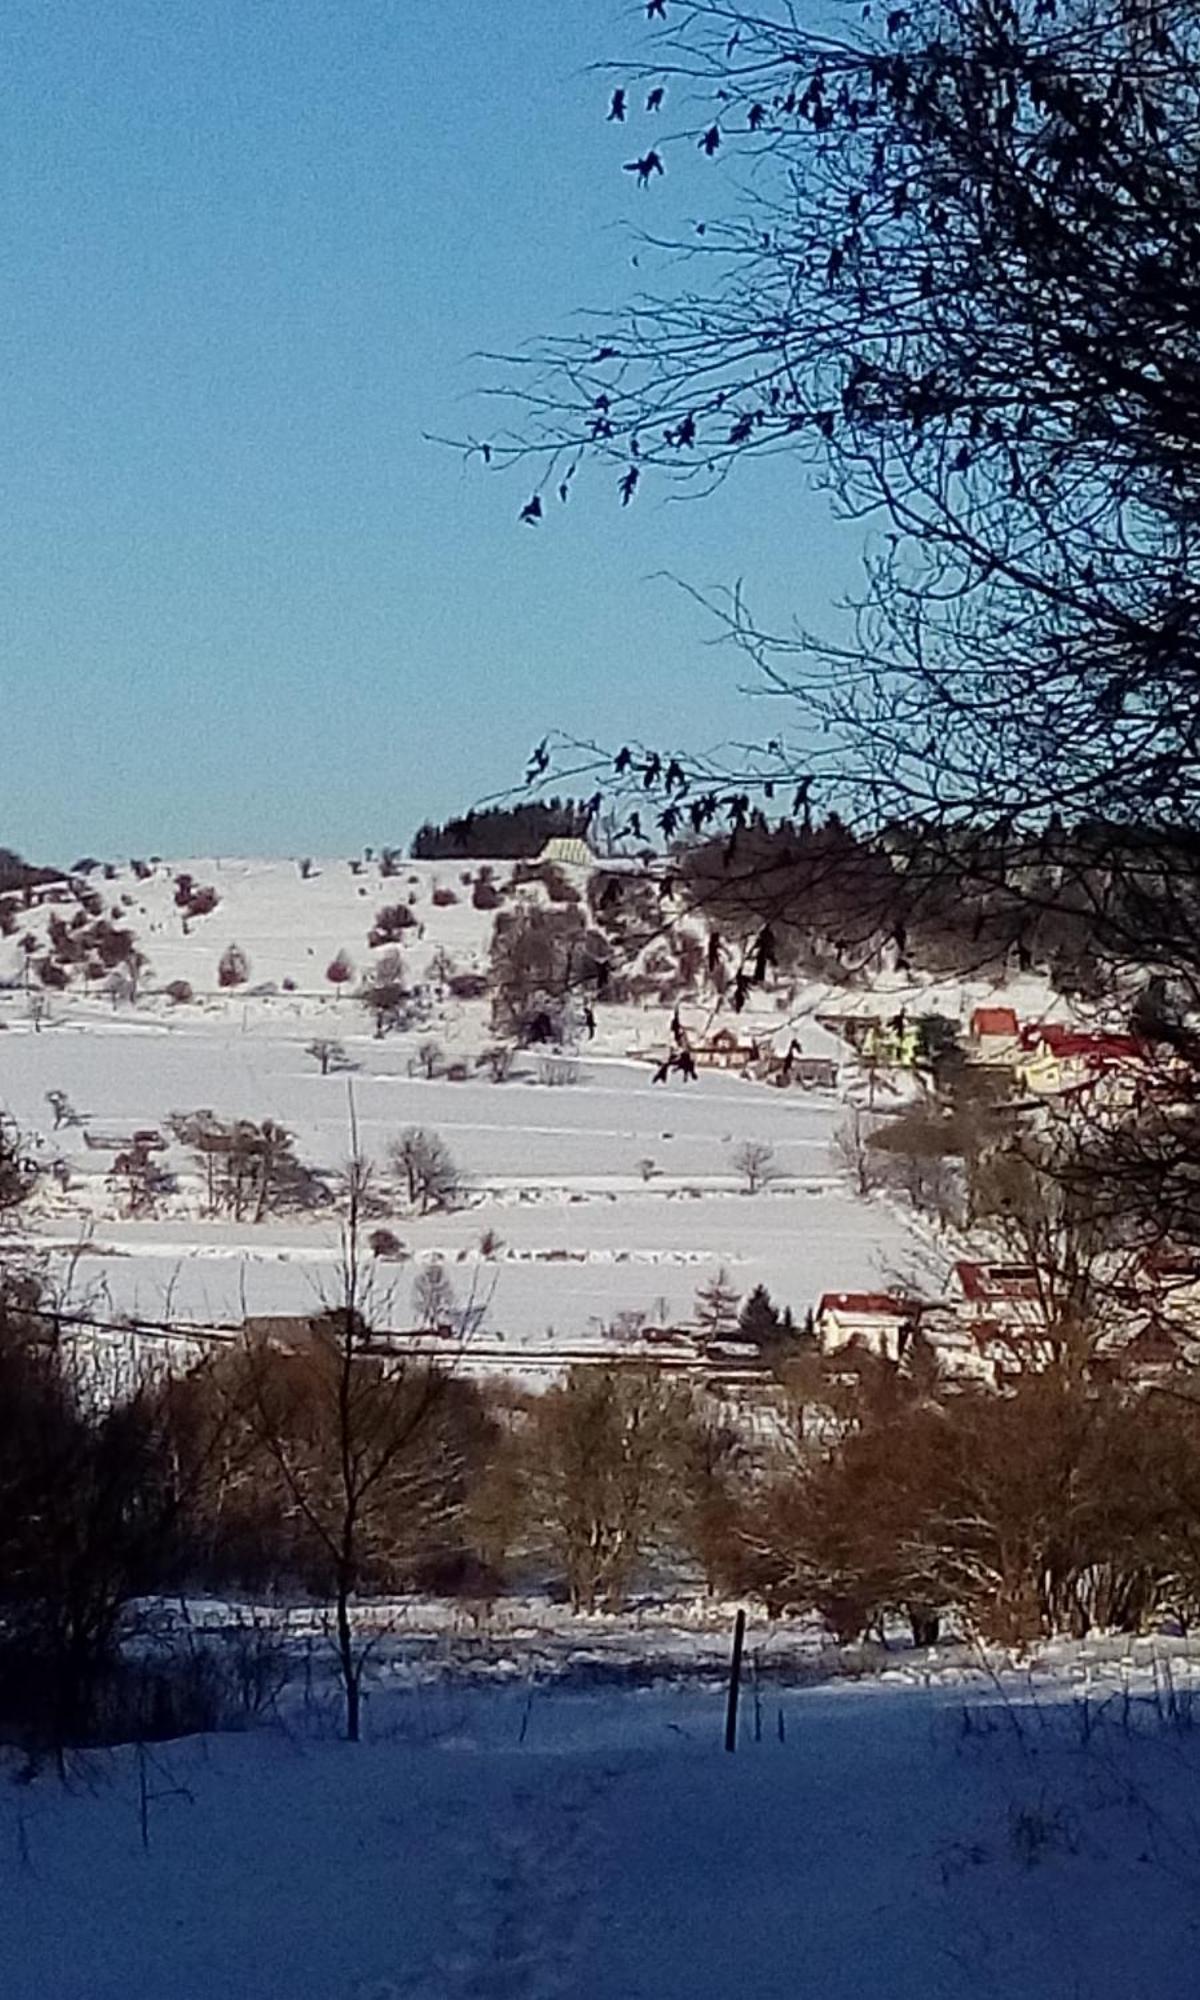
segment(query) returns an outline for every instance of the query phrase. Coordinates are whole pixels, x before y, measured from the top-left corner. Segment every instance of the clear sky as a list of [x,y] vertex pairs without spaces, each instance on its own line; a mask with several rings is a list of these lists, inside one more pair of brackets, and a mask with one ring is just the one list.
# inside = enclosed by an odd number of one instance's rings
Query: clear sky
[[604,123],[607,83],[586,66],[632,44],[639,10],[601,0],[8,0],[0,12],[0,671],[4,691],[0,843],[60,863],[84,853],[332,853],[407,838],[417,823],[519,779],[528,747],[548,728],[703,744],[764,730],[764,716],[736,698],[737,661],[712,645],[703,616],[651,573],[668,569],[701,586],[742,579],[766,614],[827,624],[829,603],[856,580],[858,537],[784,464],[747,475],[704,504],[647,491],[624,513],[597,487],[534,532],[515,521],[528,479],[483,477],[422,435],[482,430],[480,347],[508,348],[634,288],[629,227],[670,215],[671,192],[641,195],[620,168],[630,135]]

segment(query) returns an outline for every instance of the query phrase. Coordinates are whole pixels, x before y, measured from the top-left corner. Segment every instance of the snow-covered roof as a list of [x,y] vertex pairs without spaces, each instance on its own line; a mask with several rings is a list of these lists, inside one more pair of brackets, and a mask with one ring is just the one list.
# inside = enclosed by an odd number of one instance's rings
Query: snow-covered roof
[[595,858],[586,841],[578,837],[555,836],[547,840],[538,858],[542,862],[585,867],[593,867]]

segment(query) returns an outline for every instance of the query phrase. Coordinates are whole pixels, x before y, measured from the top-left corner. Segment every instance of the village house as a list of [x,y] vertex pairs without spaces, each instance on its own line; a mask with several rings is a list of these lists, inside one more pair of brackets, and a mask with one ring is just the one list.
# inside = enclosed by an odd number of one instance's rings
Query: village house
[[1132,1082],[1147,1065],[1147,1046],[1133,1035],[1094,1030],[1084,1030],[1057,1023],[1028,1024],[1020,1033],[1021,1050],[1015,1066],[1025,1088],[1036,1095],[1057,1095],[1085,1086],[1102,1077],[1118,1077]]
[[968,1056],[971,1061],[986,1066],[1012,1066],[1021,1054],[1020,1026],[1016,1010],[1006,1006],[978,1006],[971,1015],[968,1042]]
[[895,1295],[862,1292],[844,1293],[824,1293],[819,1300],[814,1317],[814,1326],[822,1353],[830,1356],[850,1347],[862,1348],[895,1364],[899,1362],[909,1343],[913,1329],[916,1309],[913,1304]]
[[691,1051],[697,1066],[724,1070],[743,1069],[761,1059],[762,1051],[759,1043],[753,1040],[743,1043],[732,1029],[722,1028],[717,1030],[706,1039],[692,1044]]
[[920,1053],[920,1032],[917,1020],[909,1017],[902,1011],[886,1019],[874,1014],[824,1014],[816,1016],[817,1024],[845,1040],[866,1063],[885,1068],[915,1068]]
[[963,1320],[979,1328],[991,1323],[1004,1330],[1014,1327],[1038,1328],[1044,1324],[1042,1294],[1036,1271],[1032,1266],[1012,1263],[988,1263],[960,1260],[954,1265],[950,1283],[950,1297]]

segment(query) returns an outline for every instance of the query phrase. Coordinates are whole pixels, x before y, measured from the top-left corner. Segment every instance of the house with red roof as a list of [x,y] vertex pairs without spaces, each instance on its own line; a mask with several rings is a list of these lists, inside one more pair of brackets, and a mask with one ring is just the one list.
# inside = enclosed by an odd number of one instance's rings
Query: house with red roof
[[1032,1266],[1012,1263],[960,1260],[954,1265],[950,1283],[950,1293],[962,1318],[980,1328],[990,1324],[1002,1329],[1014,1326],[1037,1327],[1044,1322],[1042,1294],[1037,1272]]
[[1149,1052],[1146,1044],[1134,1035],[1106,1030],[1083,1029],[1063,1023],[1028,1023],[1021,1031],[1020,1075],[1027,1089],[1038,1094],[1053,1095],[1094,1085],[1101,1078],[1133,1083],[1146,1072]]
[[980,1005],[974,1009],[970,1022],[968,1048],[972,1060],[982,1064],[1011,1065],[1021,1053],[1020,1026],[1016,1010],[1007,1006]]
[[916,1309],[912,1302],[897,1295],[869,1292],[828,1292],[819,1299],[814,1317],[814,1326],[823,1354],[834,1354],[849,1347],[864,1349],[897,1364],[909,1342],[914,1323]]

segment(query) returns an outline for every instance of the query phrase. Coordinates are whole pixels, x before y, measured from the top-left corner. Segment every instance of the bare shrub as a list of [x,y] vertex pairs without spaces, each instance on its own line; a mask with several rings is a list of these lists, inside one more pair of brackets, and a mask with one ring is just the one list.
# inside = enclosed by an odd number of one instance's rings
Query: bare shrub
[[732,1156],[732,1164],[743,1181],[747,1194],[754,1195],[776,1178],[779,1171],[772,1145],[762,1141],[745,1141],[736,1147]]
[[511,1077],[515,1061],[516,1051],[509,1043],[493,1043],[486,1046],[476,1058],[476,1067],[485,1069],[493,1082],[502,1084]]

